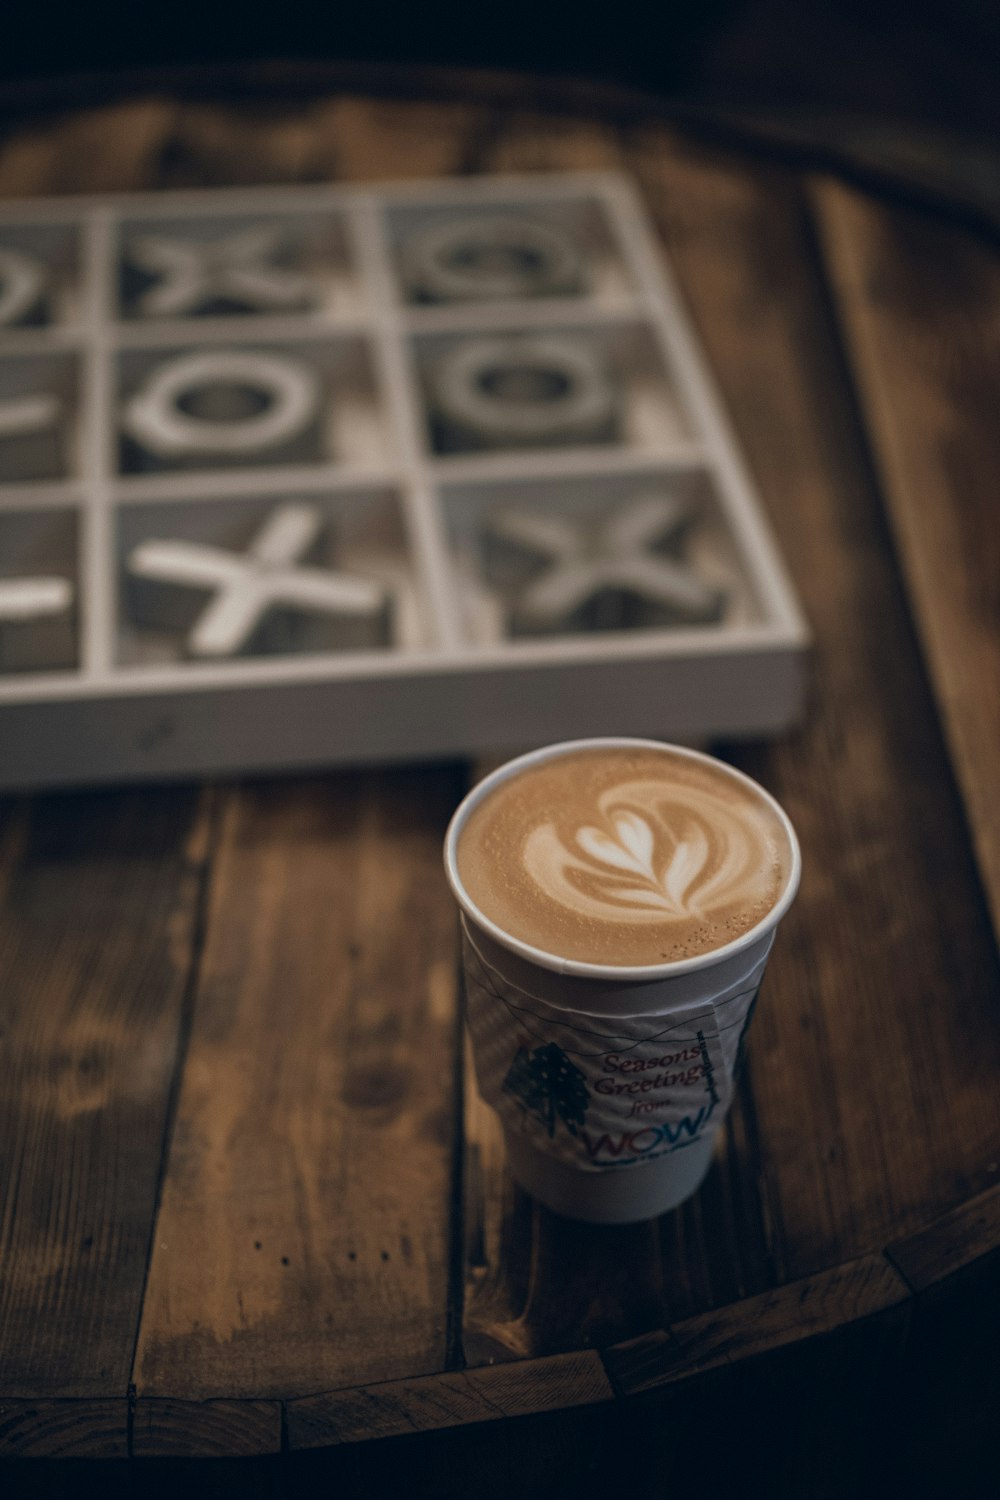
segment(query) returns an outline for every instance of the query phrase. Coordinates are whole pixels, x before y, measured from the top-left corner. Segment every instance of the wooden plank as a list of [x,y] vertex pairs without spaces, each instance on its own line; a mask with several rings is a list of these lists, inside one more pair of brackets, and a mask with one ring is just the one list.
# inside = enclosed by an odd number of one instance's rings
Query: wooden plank
[[464,102],[380,101],[347,94],[261,109],[259,103],[178,103],[163,98],[140,98],[73,114],[71,130],[62,120],[34,119],[8,134],[0,150],[0,194],[7,196],[136,189],[205,187],[303,181],[366,180],[442,174],[460,169],[494,116],[490,108]]
[[989,1185],[1000,1125],[1000,973],[957,798],[853,407],[795,179],[674,150],[660,131],[634,132],[629,155],[670,251],[814,631],[814,688],[806,722],[773,747],[723,747],[724,752],[775,792],[794,818],[805,853],[800,896],[779,933],[754,1026],[743,1093],[753,1106],[755,1150],[738,1163],[744,1180],[757,1179],[762,1240],[757,1270],[775,1283],[866,1254]]
[[477,148],[494,117],[489,109],[467,101],[445,102],[434,100],[395,101],[342,94],[316,104],[309,122],[315,142],[314,169],[320,176],[332,176],[344,181],[374,181],[438,175],[476,169]]
[[1000,1251],[1000,1185],[969,1200],[907,1237],[890,1243],[886,1252],[909,1284],[916,1292],[923,1292]]
[[239,1401],[204,1401],[140,1399],[135,1402],[132,1439],[133,1457],[237,1458],[281,1452],[281,1402]]
[[197,100],[176,108],[153,168],[155,179],[150,186],[172,189],[273,184],[323,175],[314,159],[314,128],[296,105],[286,110],[278,106],[262,110],[259,103],[225,104]]
[[733,1365],[791,1344],[825,1335],[906,1303],[912,1294],[904,1281],[884,1257],[874,1255],[674,1324],[669,1331],[660,1331],[617,1346],[605,1352],[605,1360],[617,1391],[624,1395],[645,1394],[671,1382],[726,1365]]
[[162,98],[140,98],[74,114],[68,126],[64,118],[32,120],[8,133],[0,150],[0,194],[7,196],[116,191],[146,186],[168,134],[175,107]]
[[124,1397],[129,1378],[151,1235],[168,1102],[182,1028],[184,995],[196,949],[201,886],[210,851],[210,801],[187,789],[49,797],[31,803],[6,801],[0,810],[0,1033],[0,1344],[0,1379],[3,1395]]
[[286,1417],[289,1446],[292,1450],[390,1437],[612,1401],[613,1392],[596,1351],[587,1351],[442,1374],[349,1390],[333,1392],[289,1402]]
[[840,318],[915,615],[970,824],[996,932],[1000,936],[1000,799],[996,794],[996,769],[1000,753],[1000,530],[996,523],[996,477],[1000,464],[1000,351],[995,333],[1000,315],[1000,264],[989,246],[916,212],[887,207],[831,180],[818,180],[812,197]]
[[127,1454],[128,1405],[123,1395],[117,1399],[23,1400],[0,1398],[0,1459],[59,1458],[125,1458]]
[[456,773],[448,768],[247,785],[227,805],[209,908],[206,944],[175,1132],[155,1237],[134,1377],[139,1397],[281,1397],[433,1371],[445,1361],[455,1107],[455,917],[446,891],[440,853],[444,829],[459,792]]

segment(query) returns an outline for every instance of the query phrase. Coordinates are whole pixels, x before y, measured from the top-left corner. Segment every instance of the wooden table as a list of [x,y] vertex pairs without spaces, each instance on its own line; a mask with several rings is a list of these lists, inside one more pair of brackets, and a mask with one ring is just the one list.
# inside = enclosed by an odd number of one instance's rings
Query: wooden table
[[616,165],[638,177],[709,352],[815,633],[811,702],[802,728],[778,743],[718,747],[777,793],[801,831],[806,875],[775,950],[741,1088],[711,1176],[694,1200],[659,1222],[609,1230],[560,1221],[512,1189],[494,1117],[479,1103],[462,1048],[454,919],[440,866],[441,833],[470,772],[457,764],[297,779],[13,798],[0,805],[0,1442],[17,1485],[38,1485],[29,1458],[102,1459],[106,1486],[151,1458],[243,1458],[247,1494],[331,1476],[368,1494],[404,1466],[410,1493],[579,1494],[588,1477],[638,1496],[699,1485],[706,1494],[763,1471],[776,1494],[857,1494],[861,1475],[905,1481],[985,1463],[984,1421],[998,1399],[1000,1195],[1000,796],[1000,539],[995,500],[1000,461],[1000,265],[971,234],[825,179],[688,142],[651,116],[517,102],[487,79],[433,100],[330,96],[216,105],[153,96],[18,125],[0,152],[3,195]]

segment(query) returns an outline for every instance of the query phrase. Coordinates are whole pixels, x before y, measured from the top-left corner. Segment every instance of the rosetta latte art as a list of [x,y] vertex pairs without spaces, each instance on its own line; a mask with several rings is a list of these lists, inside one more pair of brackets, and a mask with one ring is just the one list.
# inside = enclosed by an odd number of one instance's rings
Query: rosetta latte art
[[598,798],[595,821],[562,833],[553,821],[538,825],[527,834],[523,848],[524,868],[549,899],[588,920],[633,924],[709,919],[746,889],[760,869],[761,845],[731,804],[705,787],[686,787],[682,803],[658,780],[631,780],[607,789]]
[[458,840],[457,861],[463,885],[475,905],[500,931],[560,959],[616,966],[644,966],[686,960],[721,948],[750,931],[774,906],[788,877],[791,850],[777,814],[759,790],[720,763],[670,749],[624,743],[553,756],[499,781],[471,812]]

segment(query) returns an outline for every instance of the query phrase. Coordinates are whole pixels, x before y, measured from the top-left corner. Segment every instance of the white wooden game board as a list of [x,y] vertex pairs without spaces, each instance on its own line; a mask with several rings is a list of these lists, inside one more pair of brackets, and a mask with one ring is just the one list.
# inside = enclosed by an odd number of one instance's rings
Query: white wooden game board
[[799,609],[670,277],[630,182],[611,173],[433,182],[373,189],[317,187],[25,202],[0,211],[0,786],[13,787],[499,751],[577,735],[616,732],[688,739],[780,732],[800,711],[807,635]]

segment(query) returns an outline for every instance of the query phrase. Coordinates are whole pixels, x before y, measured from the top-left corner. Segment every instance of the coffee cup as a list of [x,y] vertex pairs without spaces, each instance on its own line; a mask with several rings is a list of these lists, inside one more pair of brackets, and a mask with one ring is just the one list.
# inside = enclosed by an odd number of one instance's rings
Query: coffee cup
[[501,1118],[512,1176],[557,1213],[595,1222],[629,1222],[653,1217],[676,1207],[697,1189],[708,1170],[717,1134],[733,1098],[747,1032],[777,926],[799,886],[800,856],[794,829],[778,803],[749,777],[703,753],[648,740],[601,738],[550,745],[504,764],[473,789],[458,808],[447,831],[444,864],[460,910],[467,1017],[480,1093]]

